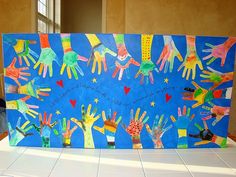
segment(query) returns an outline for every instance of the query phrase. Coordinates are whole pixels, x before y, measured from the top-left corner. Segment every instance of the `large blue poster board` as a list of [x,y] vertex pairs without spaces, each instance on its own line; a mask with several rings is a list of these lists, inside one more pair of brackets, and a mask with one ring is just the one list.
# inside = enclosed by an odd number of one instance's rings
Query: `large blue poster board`
[[182,35],[117,34],[3,34],[3,41],[5,86],[10,145],[15,146],[71,147],[76,148],[187,148],[226,147],[227,131],[228,127],[231,98],[236,38],[230,37],[213,37]]

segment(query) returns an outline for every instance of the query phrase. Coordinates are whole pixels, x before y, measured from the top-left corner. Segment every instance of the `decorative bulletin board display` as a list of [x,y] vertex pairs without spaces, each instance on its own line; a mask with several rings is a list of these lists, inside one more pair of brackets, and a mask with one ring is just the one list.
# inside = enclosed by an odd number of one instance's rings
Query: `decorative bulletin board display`
[[236,38],[230,37],[214,37],[182,35],[119,34],[3,34],[5,87],[10,145],[15,146],[67,147],[76,148],[172,148],[205,148],[226,147],[227,133],[231,100]]

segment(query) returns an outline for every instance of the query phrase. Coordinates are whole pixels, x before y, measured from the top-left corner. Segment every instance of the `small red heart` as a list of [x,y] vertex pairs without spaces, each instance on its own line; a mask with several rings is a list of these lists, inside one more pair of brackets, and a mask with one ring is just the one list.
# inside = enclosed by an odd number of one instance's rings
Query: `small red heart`
[[165,96],[166,98],[166,102],[167,102],[173,97],[167,93]]
[[73,108],[74,108],[76,104],[76,100],[70,100],[70,102]]
[[130,91],[131,88],[125,86],[124,89],[125,94],[127,95]]
[[56,84],[63,88],[64,87],[63,82],[64,81],[60,80],[56,82]]

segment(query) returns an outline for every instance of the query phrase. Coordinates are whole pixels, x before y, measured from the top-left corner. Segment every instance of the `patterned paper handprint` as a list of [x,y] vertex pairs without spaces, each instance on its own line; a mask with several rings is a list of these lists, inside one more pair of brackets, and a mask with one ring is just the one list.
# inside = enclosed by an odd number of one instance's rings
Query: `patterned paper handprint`
[[126,70],[127,78],[129,78],[129,68],[131,64],[135,65],[136,66],[140,66],[140,64],[135,60],[134,59],[128,52],[126,48],[125,42],[124,39],[124,34],[115,34],[113,35],[115,40],[116,44],[118,50],[117,59],[115,62],[116,69],[114,71],[112,75],[113,78],[116,77],[117,73],[119,72],[118,80],[121,80],[123,76],[123,74]]
[[206,116],[201,119],[203,120],[208,120],[214,118],[216,119],[212,122],[212,126],[214,126],[224,117],[228,115],[229,115],[230,107],[228,107],[218,106],[212,103],[209,103],[211,107],[203,105],[202,108],[208,111],[206,112],[207,111],[201,112],[201,115],[205,115]]
[[[42,115],[40,112],[39,117],[40,126],[38,126],[34,124],[33,125],[37,132],[39,132],[40,135],[42,139],[42,147],[48,147],[46,148],[50,147],[51,130],[52,130],[54,126],[59,122],[55,121],[52,123],[51,124],[52,114],[49,114],[48,118],[47,119],[47,114],[48,113],[44,112],[43,117],[42,119]],[[54,132],[55,134],[55,131]]]
[[220,85],[226,82],[232,81],[233,79],[233,72],[231,72],[223,73],[215,70],[209,67],[207,67],[209,71],[203,70],[203,74],[201,74],[199,75],[203,78],[205,78],[205,80],[201,80],[201,82],[212,82],[213,84],[213,85],[210,89],[212,90],[219,86]]
[[30,136],[34,134],[32,133],[28,133],[33,127],[32,125],[28,126],[30,123],[30,121],[25,121],[23,125],[21,125],[21,117],[19,117],[17,121],[17,123],[15,129],[12,129],[11,123],[9,121],[8,124],[10,136],[10,140],[9,142],[11,146],[15,146],[25,138],[28,136]]
[[89,41],[92,48],[91,54],[88,62],[88,66],[93,60],[92,69],[92,73],[95,73],[96,67],[98,68],[98,74],[100,75],[102,71],[102,63],[103,65],[104,70],[106,73],[107,69],[106,58],[106,54],[109,54],[115,57],[117,54],[107,47],[102,44],[98,37],[94,34],[86,34],[86,36]]
[[49,87],[41,85],[37,85],[36,83],[39,78],[34,78],[26,84],[22,86],[17,86],[6,83],[5,86],[5,92],[8,93],[15,93],[19,94],[28,95],[36,98],[40,100],[44,100],[39,96],[49,96],[49,93],[46,93],[51,91],[51,89]]
[[216,59],[220,58],[221,60],[221,66],[224,66],[228,52],[231,48],[236,42],[236,37],[230,37],[222,44],[218,45],[214,45],[207,43],[205,45],[210,48],[209,49],[205,49],[202,51],[206,53],[210,53],[210,54],[204,57],[203,60],[210,60],[207,63],[207,65],[209,65],[215,61]]
[[132,142],[133,146],[133,149],[142,149],[142,145],[140,135],[143,128],[146,122],[148,121],[149,117],[146,117],[145,119],[146,113],[146,111],[144,111],[142,115],[139,118],[140,108],[138,108],[136,112],[135,117],[134,117],[133,113],[134,113],[133,109],[131,109],[130,116],[130,122],[127,128],[125,124],[122,125],[125,130],[131,137]]
[[111,110],[110,110],[108,115],[106,118],[105,111],[102,111],[102,117],[104,122],[104,126],[102,127],[94,126],[94,129],[106,135],[107,143],[107,147],[111,149],[114,149],[115,147],[115,135],[119,124],[122,118],[121,115],[116,121],[117,112],[114,112],[112,116],[111,115]]
[[178,109],[178,119],[176,120],[177,119],[173,116],[171,116],[171,119],[174,124],[174,125],[177,129],[178,135],[178,141],[177,148],[188,148],[188,140],[187,138],[188,134],[188,130],[189,124],[190,124],[192,120],[195,116],[193,113],[191,116],[190,111],[191,111],[189,107],[188,110],[186,106],[184,106],[182,112],[180,106]]
[[196,146],[212,143],[216,144],[220,147],[226,147],[227,139],[223,137],[215,135],[208,127],[206,121],[203,121],[204,127],[203,129],[199,124],[195,123],[195,127],[199,130],[199,133],[195,134],[189,134],[190,137],[195,138],[201,139],[201,141],[195,143],[194,145]]
[[27,115],[32,116],[30,117],[36,118],[36,114],[37,116],[38,114],[39,113],[32,109],[38,109],[39,107],[39,106],[27,104],[26,101],[31,98],[31,96],[28,96],[21,98],[17,100],[6,101],[6,108],[10,110],[16,110],[20,112],[25,118],[27,120],[28,120]]
[[38,73],[40,75],[42,75],[43,72],[43,78],[45,78],[49,68],[49,76],[52,77],[53,75],[53,63],[55,60],[58,64],[59,65],[57,56],[55,52],[51,49],[48,36],[50,34],[39,34],[40,41],[41,47],[41,53],[39,59],[34,66],[34,69],[37,69],[40,65]]
[[63,63],[60,72],[61,76],[64,72],[64,71],[66,67],[68,78],[71,79],[72,77],[71,72],[71,70],[76,80],[78,79],[78,77],[77,70],[82,77],[84,74],[82,70],[78,64],[79,59],[80,60],[86,62],[88,61],[88,59],[79,55],[75,52],[72,50],[71,45],[71,41],[70,34],[61,34],[61,39],[64,52],[63,61]]
[[195,108],[205,103],[212,103],[210,102],[214,99],[224,98],[227,99],[231,99],[232,89],[232,87],[227,88],[223,89],[213,90],[208,90],[203,88],[196,83],[197,82],[192,81],[193,86],[194,84],[195,89],[187,87],[183,89],[187,92],[184,92],[183,95],[183,100],[196,101],[196,103],[192,105],[192,108]]
[[189,80],[189,78],[192,71],[192,80],[194,80],[196,76],[196,69],[197,65],[200,69],[201,70],[203,70],[203,68],[201,60],[198,55],[197,52],[195,41],[196,40],[194,36],[186,36],[187,46],[187,52],[184,61],[180,66],[178,69],[179,72],[184,66],[184,69],[182,75],[183,78],[186,77],[186,80]]
[[174,42],[171,36],[163,36],[164,40],[164,47],[160,56],[156,64],[158,64],[157,65],[161,63],[159,70],[162,71],[164,67],[164,73],[168,73],[167,72],[169,68],[169,72],[171,72],[173,71],[174,63],[174,59],[176,58],[180,61],[181,61],[182,63],[183,59],[180,53],[176,47]]
[[37,41],[33,40],[15,39],[10,37],[8,37],[5,35],[3,35],[4,42],[5,42],[10,45],[13,46],[14,49],[16,54],[17,54],[20,66],[22,66],[22,59],[24,60],[27,66],[30,66],[30,63],[28,59],[34,64],[36,63],[35,58],[37,58],[39,57],[37,53],[36,53],[30,48],[30,44],[36,44],[36,42]]
[[71,122],[72,121],[76,124],[83,130],[84,136],[84,148],[94,148],[94,143],[93,139],[92,130],[93,125],[100,117],[100,115],[95,116],[97,111],[96,107],[91,113],[91,110],[92,106],[93,105],[89,104],[86,112],[85,109],[84,105],[81,106],[82,120],[79,120],[75,118],[71,118]]
[[4,76],[12,79],[16,82],[19,87],[21,85],[19,81],[18,80],[18,79],[22,79],[23,80],[28,81],[28,78],[24,77],[26,76],[30,76],[31,74],[27,72],[24,71],[30,69],[27,67],[17,68],[15,67],[16,59],[17,58],[14,58],[11,63],[7,68],[4,68]]
[[70,125],[70,120],[67,120],[66,122],[66,118],[63,118],[61,123],[61,120],[59,120],[59,125],[60,133],[62,137],[63,145],[63,147],[71,147],[71,137],[74,132],[78,127],[79,126],[74,126],[71,130]]
[[145,76],[146,78],[146,83],[147,85],[150,79],[151,84],[155,84],[154,83],[153,71],[159,72],[157,68],[153,62],[151,60],[151,50],[153,38],[153,35],[142,35],[141,38],[141,43],[142,57],[142,61],[138,72],[136,73],[135,78],[137,78],[140,74],[141,76],[141,78],[140,83],[143,84],[144,80]]
[[162,142],[162,137],[171,127],[172,129],[172,125],[170,125],[166,127],[166,125],[168,121],[168,119],[163,120],[164,118],[164,114],[163,114],[159,117],[160,116],[156,115],[152,128],[153,129],[150,128],[148,124],[146,124],[146,128],[154,144],[154,148],[164,148],[164,146]]

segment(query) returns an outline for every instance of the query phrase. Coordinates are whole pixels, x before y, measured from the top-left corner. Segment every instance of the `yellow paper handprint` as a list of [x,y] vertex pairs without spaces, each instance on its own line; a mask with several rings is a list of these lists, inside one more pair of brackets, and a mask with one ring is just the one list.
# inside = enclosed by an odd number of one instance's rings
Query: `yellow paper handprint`
[[196,76],[196,68],[197,64],[198,66],[201,70],[203,70],[203,66],[202,65],[201,60],[198,55],[196,50],[195,41],[195,37],[193,36],[186,36],[187,44],[187,51],[184,62],[181,65],[178,69],[179,72],[184,66],[184,69],[182,75],[183,79],[185,76],[187,81],[188,80],[190,76],[191,71],[192,73],[192,80],[194,80]]

